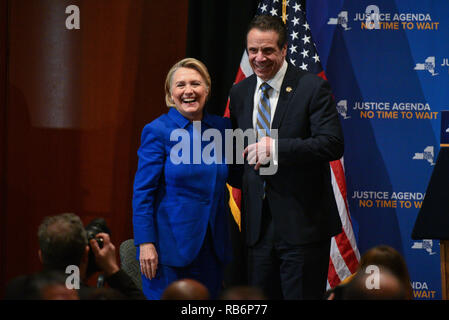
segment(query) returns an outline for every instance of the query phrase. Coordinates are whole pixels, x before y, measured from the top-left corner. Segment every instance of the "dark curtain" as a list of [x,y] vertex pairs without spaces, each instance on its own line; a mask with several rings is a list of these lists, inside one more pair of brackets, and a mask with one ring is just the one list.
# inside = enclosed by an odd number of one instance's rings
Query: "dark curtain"
[[[226,107],[229,91],[236,77],[242,55],[246,45],[246,28],[256,12],[258,0],[238,0],[222,1],[200,0],[189,0],[186,56],[199,59],[207,66],[212,80],[212,88],[211,97],[206,106],[206,110],[210,113],[222,116]],[[244,229],[241,233],[234,221],[231,212],[229,211],[230,232],[234,253],[234,259],[227,267],[225,271],[225,287],[247,284],[247,273],[245,239]],[[244,222],[244,213],[242,219],[242,227]]]
[[231,0],[227,1],[205,0],[189,0],[187,36],[186,56],[196,58],[202,61],[207,67],[212,79],[212,90],[211,97],[206,106],[208,112],[214,114],[223,115],[226,105],[229,91],[235,79],[246,42],[246,29],[248,24],[256,12],[258,0]]

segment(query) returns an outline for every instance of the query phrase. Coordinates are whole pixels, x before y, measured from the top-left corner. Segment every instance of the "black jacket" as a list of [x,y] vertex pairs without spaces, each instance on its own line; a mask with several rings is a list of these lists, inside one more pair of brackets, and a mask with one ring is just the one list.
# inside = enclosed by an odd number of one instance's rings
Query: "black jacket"
[[[281,89],[271,130],[278,129],[278,167],[275,175],[262,175],[246,162],[242,167],[243,177],[241,183],[233,186],[242,188],[242,205],[245,216],[248,246],[254,245],[259,238],[261,225],[261,217],[264,189],[270,208],[275,227],[284,240],[295,245],[327,240],[341,232],[341,223],[332,188],[329,162],[341,158],[344,150],[343,135],[334,100],[328,82],[317,76],[288,65]],[[233,127],[245,130],[253,128],[252,117],[254,105],[253,101],[257,80],[254,74],[231,87],[230,96],[230,115]]]

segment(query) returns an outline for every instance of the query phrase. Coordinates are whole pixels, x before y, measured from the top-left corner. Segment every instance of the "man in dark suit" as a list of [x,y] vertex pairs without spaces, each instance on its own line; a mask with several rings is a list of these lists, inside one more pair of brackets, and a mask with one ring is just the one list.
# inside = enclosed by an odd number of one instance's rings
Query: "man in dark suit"
[[[234,129],[255,130],[258,142],[245,145],[242,184],[242,201],[246,227],[249,262],[249,285],[261,287],[270,299],[321,299],[325,293],[329,260],[331,237],[341,232],[341,224],[332,188],[329,162],[341,158],[344,148],[342,130],[329,84],[318,76],[299,70],[285,61],[287,49],[287,36],[285,26],[280,18],[267,16],[256,16],[250,24],[247,35],[247,51],[250,65],[255,73],[232,87],[230,94],[230,114]],[[260,173],[268,161],[277,166],[274,175]]]

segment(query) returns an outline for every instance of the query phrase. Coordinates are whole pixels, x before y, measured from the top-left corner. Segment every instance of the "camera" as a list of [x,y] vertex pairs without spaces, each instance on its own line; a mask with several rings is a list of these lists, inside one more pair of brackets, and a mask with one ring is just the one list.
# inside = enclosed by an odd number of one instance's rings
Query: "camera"
[[[87,234],[88,242],[92,239],[96,240],[100,248],[103,248],[103,239],[95,236],[99,233],[105,233],[110,235],[110,230],[107,225],[105,219],[101,218],[96,218],[89,223],[85,228]],[[93,253],[92,248],[90,248],[89,253],[87,272],[88,277],[94,273],[101,271],[96,264],[95,257]]]

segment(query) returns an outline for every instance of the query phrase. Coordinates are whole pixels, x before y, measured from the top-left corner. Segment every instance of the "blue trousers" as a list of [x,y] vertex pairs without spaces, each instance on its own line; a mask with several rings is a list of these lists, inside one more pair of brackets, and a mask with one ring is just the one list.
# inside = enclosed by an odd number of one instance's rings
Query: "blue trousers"
[[187,278],[197,280],[206,286],[209,291],[211,299],[218,299],[222,287],[224,267],[220,260],[217,257],[214,251],[212,239],[208,231],[201,249],[197,256],[190,265],[183,267],[175,267],[159,264],[157,270],[156,277],[150,280],[142,274],[142,285],[145,296],[150,300],[160,300],[163,292],[169,284],[170,285],[174,281]]

